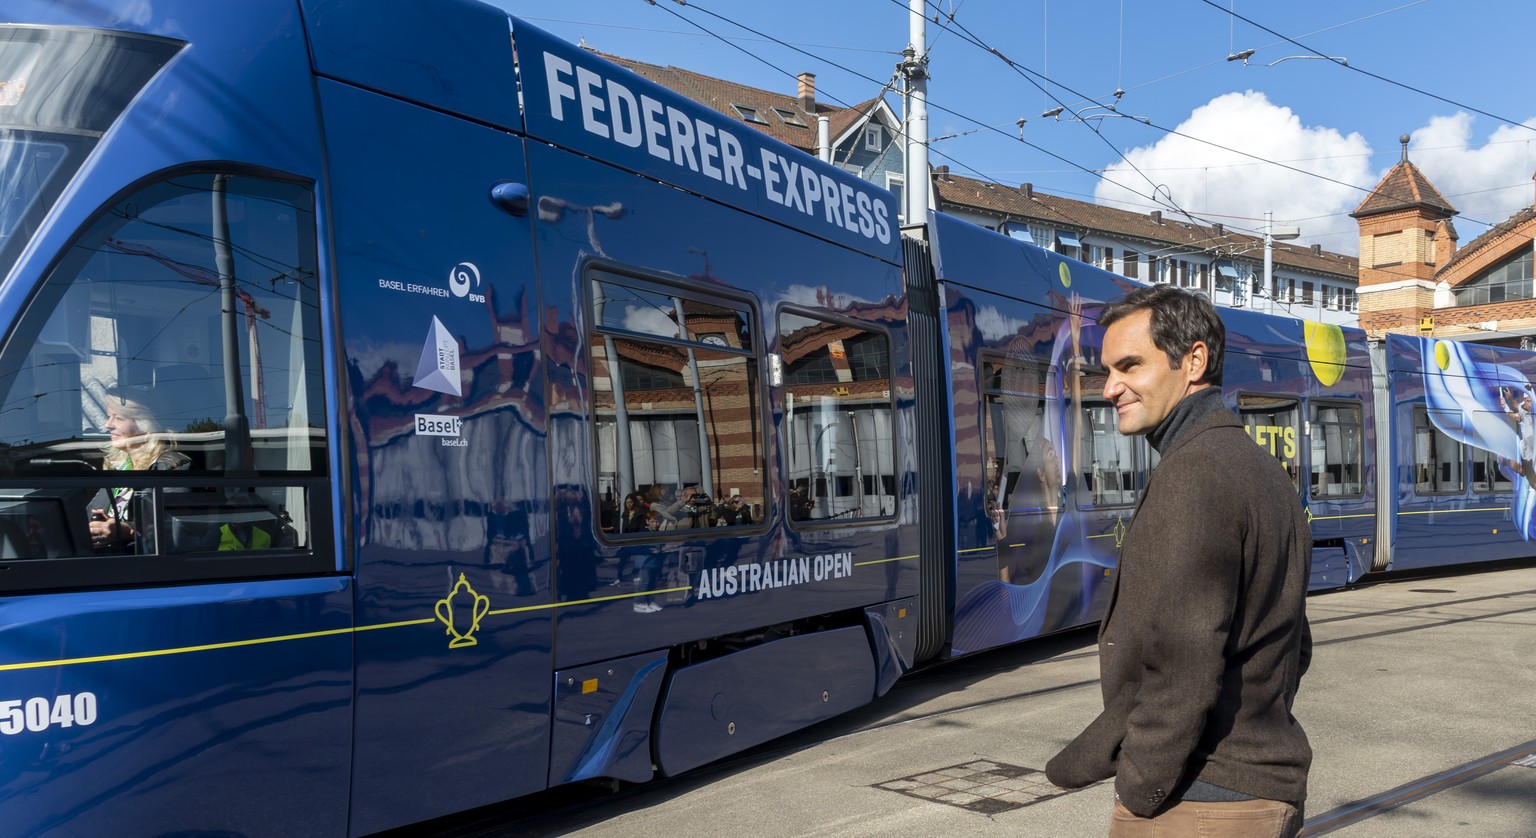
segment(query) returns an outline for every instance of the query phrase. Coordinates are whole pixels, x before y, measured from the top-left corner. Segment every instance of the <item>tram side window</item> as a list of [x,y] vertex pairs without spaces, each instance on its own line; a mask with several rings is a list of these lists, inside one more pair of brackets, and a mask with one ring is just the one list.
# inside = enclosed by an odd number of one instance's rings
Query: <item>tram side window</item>
[[1362,410],[1358,404],[1312,403],[1311,408],[1311,426],[1310,493],[1313,498],[1326,498],[1346,496],[1359,496],[1362,492],[1361,468],[1362,456]]
[[1254,442],[1279,460],[1295,483],[1298,479],[1298,461],[1299,457],[1298,434],[1299,405],[1296,399],[1260,394],[1243,394],[1238,397],[1238,413],[1246,431]]
[[1092,394],[1103,393],[1106,374],[1103,370],[1085,370],[1079,389],[1083,394],[1078,426],[1075,430],[1079,435],[1081,449],[1076,467],[1080,474],[1083,493],[1079,499],[1084,505],[1103,506],[1127,506],[1135,503],[1140,490],[1136,463],[1137,437],[1119,434],[1117,413],[1111,403]]
[[1428,409],[1419,408],[1414,411],[1414,477],[1416,494],[1462,493],[1465,487],[1463,444],[1442,432],[1437,425],[1460,427],[1463,420],[1457,411],[1434,411],[1434,417]]
[[[313,545],[324,543],[329,507],[313,196],[307,186],[248,176],[210,173],[185,175],[149,185],[104,212],[69,249],[30,302],[0,362],[0,559],[101,558],[131,553],[167,562],[133,562],[132,582],[334,571],[334,559],[315,555]],[[116,570],[75,562],[71,585],[128,580]],[[175,562],[177,556],[218,554],[224,562]]]
[[591,373],[596,414],[599,521],[603,532],[614,537],[660,537],[667,532],[718,527],[749,527],[763,520],[764,494],[760,397],[750,311],[739,302],[684,295],[681,290],[596,270],[589,281],[594,325]]
[[[1514,491],[1514,484],[1499,462],[1499,456],[1492,452],[1478,447],[1472,447],[1471,478],[1474,490],[1481,492],[1510,493]],[[1482,420],[1474,420],[1474,425],[1491,424],[1496,421],[1506,421],[1504,414],[1493,414]],[[1520,467],[1519,462],[1514,462],[1509,465],[1517,475]]]
[[1036,510],[1054,508],[1059,504],[1062,467],[1059,447],[1060,405],[1051,388],[1046,364],[986,359],[983,363],[984,385],[983,442],[988,515],[1004,515],[1011,510]]
[[893,516],[897,505],[897,475],[893,441],[892,376],[890,341],[886,334],[855,324],[827,320],[785,312],[779,316],[780,352],[784,368],[784,440],[788,485],[788,515],[795,522],[847,521]]

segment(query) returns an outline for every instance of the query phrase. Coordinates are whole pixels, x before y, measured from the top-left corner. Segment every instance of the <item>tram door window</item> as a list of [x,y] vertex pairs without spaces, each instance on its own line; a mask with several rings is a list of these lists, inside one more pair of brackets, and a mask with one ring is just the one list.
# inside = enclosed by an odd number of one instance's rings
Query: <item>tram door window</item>
[[779,316],[780,355],[783,364],[785,457],[788,485],[788,515],[793,522],[846,521],[894,516],[897,505],[897,474],[893,441],[892,372],[889,336],[866,326],[785,312]]
[[[1471,479],[1474,491],[1489,493],[1509,493],[1514,491],[1514,484],[1499,463],[1499,456],[1491,451],[1478,447],[1471,447]],[[1498,421],[1507,421],[1502,414],[1486,416],[1486,424],[1492,424]],[[1474,419],[1475,426],[1484,426],[1484,421]],[[1520,464],[1516,463],[1513,467],[1518,470]]]
[[1456,411],[1436,411],[1420,408],[1414,411],[1414,473],[1415,491],[1419,494],[1446,494],[1461,493],[1465,490],[1464,457],[1463,444],[1442,432],[1437,426],[1461,427],[1462,415]]
[[1279,460],[1299,488],[1299,405],[1296,399],[1262,394],[1240,394],[1238,398],[1238,414],[1247,432],[1254,442]]
[[335,571],[335,559],[314,550],[329,540],[328,470],[313,197],[307,186],[234,173],[186,174],[148,185],[108,209],[78,239],[34,295],[0,360],[0,559],[11,561],[0,587],[85,586]]
[[599,520],[603,533],[616,537],[656,537],[675,530],[751,526],[763,520],[764,498],[761,411],[752,315],[745,304],[731,300],[701,298],[683,290],[595,270],[590,283],[593,316],[592,375],[596,417]]
[[1118,414],[1111,403],[1095,395],[1103,392],[1106,376],[1105,371],[1090,369],[1084,371],[1081,381],[1082,400],[1075,430],[1080,446],[1077,469],[1081,476],[1080,503],[1085,506],[1129,506],[1136,502],[1140,489],[1137,462],[1138,437],[1118,433]]
[[1362,461],[1362,410],[1359,404],[1314,403],[1310,404],[1311,414],[1309,434],[1311,451],[1310,462],[1310,493],[1313,498],[1326,498],[1362,495],[1361,465]]

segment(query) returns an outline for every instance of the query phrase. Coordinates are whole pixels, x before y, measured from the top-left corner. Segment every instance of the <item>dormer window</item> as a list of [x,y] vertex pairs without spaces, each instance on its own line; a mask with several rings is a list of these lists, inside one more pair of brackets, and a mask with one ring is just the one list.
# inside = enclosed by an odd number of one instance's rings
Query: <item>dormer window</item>
[[807,127],[805,122],[793,111],[785,108],[775,107],[772,109],[782,123],[790,126],[803,127]]
[[731,102],[731,106],[742,119],[749,123],[760,124],[767,125],[767,121],[760,115],[758,109],[744,105]]

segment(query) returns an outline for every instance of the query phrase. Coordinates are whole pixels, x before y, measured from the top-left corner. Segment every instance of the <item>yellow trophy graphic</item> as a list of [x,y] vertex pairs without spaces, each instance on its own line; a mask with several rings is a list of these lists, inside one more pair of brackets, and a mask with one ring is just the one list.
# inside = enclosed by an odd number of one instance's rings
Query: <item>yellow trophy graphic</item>
[[[473,635],[478,630],[480,622],[490,609],[489,598],[475,592],[461,571],[456,584],[446,597],[436,602],[435,611],[437,619],[447,626],[446,633],[453,637],[449,644],[449,648],[459,648],[475,645],[479,642]],[[469,617],[469,627],[463,631],[458,630],[456,616],[461,619],[466,613]],[[461,600],[456,606],[454,601],[457,597]],[[461,590],[465,596],[461,598]]]

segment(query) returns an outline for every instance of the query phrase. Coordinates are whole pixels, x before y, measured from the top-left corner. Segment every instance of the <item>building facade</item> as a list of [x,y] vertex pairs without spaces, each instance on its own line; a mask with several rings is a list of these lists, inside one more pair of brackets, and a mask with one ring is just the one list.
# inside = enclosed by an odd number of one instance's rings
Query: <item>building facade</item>
[[1460,249],[1452,217],[1458,213],[1407,156],[1407,136],[1403,136],[1403,159],[1389,171],[1354,212],[1360,231],[1360,324],[1373,336],[1395,332],[1512,346],[1536,347],[1536,301],[1533,297],[1533,242],[1536,238],[1536,206],[1524,207]]
[[1205,225],[1177,219],[1160,211],[1138,213],[1041,193],[1027,183],[1015,188],[952,174],[943,166],[934,172],[935,209],[1143,282],[1171,284],[1205,292],[1219,306],[1246,308],[1332,324],[1355,326],[1358,321],[1356,289],[1359,264],[1355,257],[1273,241],[1270,277],[1264,275],[1264,238],[1230,231],[1222,225]]

